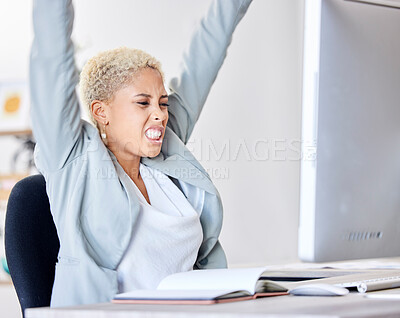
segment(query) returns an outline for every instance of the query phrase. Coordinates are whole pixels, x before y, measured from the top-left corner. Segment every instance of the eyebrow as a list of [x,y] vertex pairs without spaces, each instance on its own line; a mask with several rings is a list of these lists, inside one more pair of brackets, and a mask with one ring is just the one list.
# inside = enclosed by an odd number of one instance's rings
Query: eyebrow
[[[142,93],[140,94],[138,94],[133,97],[141,97],[152,98],[152,96],[148,94]],[[159,98],[161,99],[164,98],[168,98],[168,95],[163,95]]]

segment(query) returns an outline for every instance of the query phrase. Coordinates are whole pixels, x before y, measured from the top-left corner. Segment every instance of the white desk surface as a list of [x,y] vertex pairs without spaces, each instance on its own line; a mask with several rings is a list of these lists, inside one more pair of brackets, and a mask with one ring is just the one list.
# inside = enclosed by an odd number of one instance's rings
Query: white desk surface
[[[291,317],[325,317],[370,317],[400,317],[400,301],[396,300],[369,299],[358,293],[352,293],[346,296],[330,297],[317,297],[295,296],[290,295],[284,296],[270,297],[247,301],[243,301],[225,304],[207,305],[147,305],[115,304],[108,303],[64,308],[50,309],[46,308],[30,309],[26,311],[26,318],[69,318],[114,317],[123,318],[127,317],[144,318],[193,318],[202,317],[209,318],[244,317],[248,318]],[[400,289],[390,291],[400,293]]]
[[[211,318],[244,317],[248,318],[293,317],[317,317],[321,318],[346,317],[380,317],[400,317],[400,301],[392,299],[376,299],[366,298],[364,294],[353,292],[345,296],[328,297],[294,296],[290,295],[262,298],[254,300],[212,305],[142,305],[105,303],[64,308],[43,308],[27,309],[25,318],[71,318],[112,317],[123,318],[128,317],[143,318],[195,318],[200,317]],[[388,265],[396,264],[397,270],[400,263],[400,258],[386,259],[381,263]],[[400,294],[400,288],[381,291],[373,293],[393,293]],[[356,265],[364,269],[367,262],[365,260]]]

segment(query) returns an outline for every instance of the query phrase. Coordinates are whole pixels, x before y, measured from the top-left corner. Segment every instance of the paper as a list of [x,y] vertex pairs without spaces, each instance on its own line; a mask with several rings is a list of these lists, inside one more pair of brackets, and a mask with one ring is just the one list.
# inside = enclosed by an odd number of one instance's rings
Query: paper
[[246,290],[251,294],[255,294],[256,283],[261,275],[265,270],[264,266],[256,268],[240,268],[228,269],[198,270],[174,274],[167,277],[162,280],[157,289],[161,289],[168,290],[166,289],[185,290],[191,289],[202,290],[207,290],[211,286],[216,289],[225,290]]
[[211,300],[219,297],[223,295],[229,294],[235,292],[235,290],[135,290],[133,291],[116,295],[115,299],[121,300],[124,299],[147,300]]

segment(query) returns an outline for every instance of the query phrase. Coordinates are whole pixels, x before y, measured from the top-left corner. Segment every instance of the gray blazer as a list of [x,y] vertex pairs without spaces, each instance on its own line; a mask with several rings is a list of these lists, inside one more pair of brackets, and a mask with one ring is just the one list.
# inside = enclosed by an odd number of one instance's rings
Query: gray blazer
[[[36,165],[45,178],[52,213],[60,241],[60,247],[51,304],[53,306],[62,306],[110,301],[118,290],[116,269],[130,242],[133,226],[138,215],[139,203],[126,174],[122,171],[124,177],[118,178],[116,169],[122,169],[115,157],[104,145],[96,128],[81,119],[78,99],[75,91],[78,75],[75,67],[73,45],[70,37],[73,25],[73,9],[71,0],[35,0],[33,18],[35,36],[32,47],[30,64],[31,112],[34,135],[37,141],[35,156]],[[225,255],[218,241],[222,223],[222,206],[220,197],[208,174],[185,146],[202,109],[210,89],[224,60],[234,29],[246,12],[251,0],[217,0],[212,5],[192,39],[189,48],[183,58],[181,75],[170,82],[169,109],[169,120],[161,152],[156,158],[142,158],[142,163],[161,171],[175,180],[185,182],[205,191],[203,210],[200,217],[204,237],[194,269],[227,267]]]

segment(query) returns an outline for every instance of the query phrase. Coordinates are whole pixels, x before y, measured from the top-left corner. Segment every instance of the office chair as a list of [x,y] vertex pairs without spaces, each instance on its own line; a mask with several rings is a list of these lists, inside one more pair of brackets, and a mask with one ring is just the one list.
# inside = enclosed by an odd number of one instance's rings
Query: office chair
[[18,182],[14,187],[11,192],[8,202],[5,225],[5,246],[6,256],[11,277],[17,293],[23,315],[26,308],[40,307],[49,306],[51,297],[55,273],[55,266],[60,245],[57,233],[50,210],[49,200],[46,193],[44,176],[40,175],[35,175],[26,178]]

